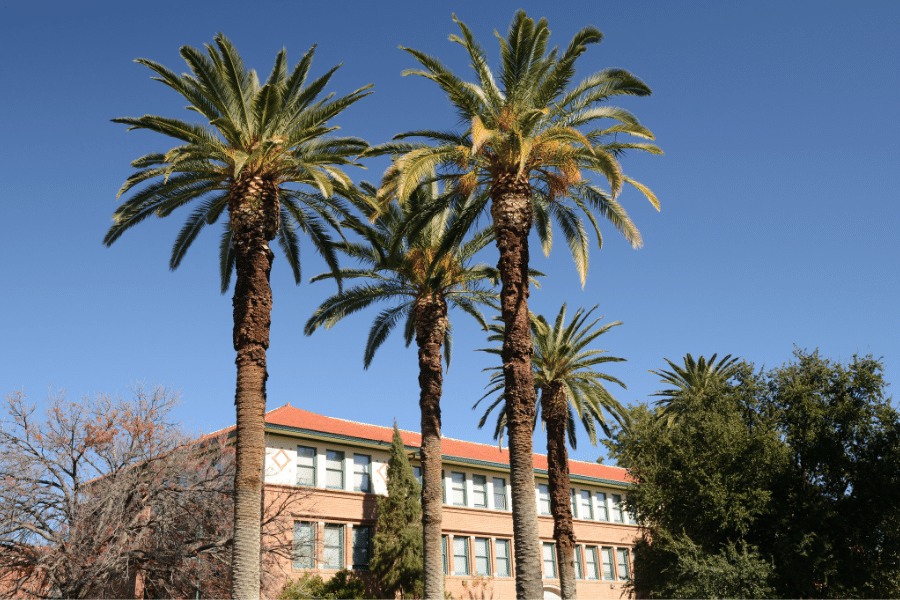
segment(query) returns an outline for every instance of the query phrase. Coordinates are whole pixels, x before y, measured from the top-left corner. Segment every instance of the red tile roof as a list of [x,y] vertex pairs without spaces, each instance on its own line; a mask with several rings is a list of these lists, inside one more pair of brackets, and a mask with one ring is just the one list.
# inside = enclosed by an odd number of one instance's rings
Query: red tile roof
[[[393,428],[361,423],[324,416],[294,407],[287,405],[266,412],[266,424],[277,425],[382,442],[390,444],[393,434]],[[509,465],[509,454],[507,449],[500,450],[497,446],[458,440],[444,437],[442,441],[442,455]],[[625,484],[629,481],[626,470],[622,468],[580,461],[570,460],[570,474],[615,481]],[[406,446],[420,447],[422,437],[416,432],[400,430],[401,438]],[[548,467],[546,455],[534,454],[534,468],[546,471]]]

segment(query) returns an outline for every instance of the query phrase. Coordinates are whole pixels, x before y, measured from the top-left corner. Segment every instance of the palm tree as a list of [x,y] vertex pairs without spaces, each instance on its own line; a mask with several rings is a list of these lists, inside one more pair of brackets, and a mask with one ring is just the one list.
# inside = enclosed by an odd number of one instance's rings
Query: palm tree
[[655,403],[662,408],[658,413],[658,419],[666,418],[668,426],[672,426],[682,412],[687,409],[691,400],[697,400],[714,391],[717,386],[726,382],[736,373],[739,367],[737,358],[732,359],[730,354],[721,359],[717,365],[715,362],[717,354],[713,354],[708,361],[701,355],[696,363],[689,352],[683,359],[684,364],[683,368],[666,359],[672,371],[658,371],[650,370],[649,372],[662,377],[661,382],[675,386],[673,389],[658,391],[651,395],[663,397]]
[[[630,183],[643,192],[658,210],[658,202],[649,189],[623,174],[617,159],[629,148],[658,154],[662,151],[654,144],[618,141],[618,133],[650,139],[654,137],[629,111],[599,104],[616,95],[650,95],[647,85],[629,72],[612,68],[593,74],[570,89],[577,59],[589,44],[601,42],[602,34],[592,26],[577,32],[565,52],[546,51],[550,33],[545,18],[536,23],[520,10],[514,17],[506,39],[500,38],[502,64],[497,79],[490,70],[484,52],[465,25],[454,17],[463,35],[449,37],[467,50],[478,79],[475,83],[461,80],[435,58],[405,47],[426,69],[405,71],[433,80],[444,90],[462,122],[470,125],[464,133],[424,130],[400,134],[394,138],[423,137],[430,143],[397,142],[380,145],[366,154],[403,153],[397,162],[399,173],[395,186],[401,203],[435,170],[452,185],[451,192],[434,204],[433,211],[446,202],[460,203],[472,193],[476,199],[458,225],[464,228],[487,209],[488,201],[499,255],[502,315],[505,326],[503,352],[508,418],[517,596],[532,598],[542,595],[540,547],[538,541],[532,457],[532,425],[536,408],[530,361],[531,345],[528,318],[528,235],[534,222],[545,253],[551,248],[551,221],[557,222],[573,255],[583,284],[588,265],[588,235],[577,210],[582,211],[603,243],[594,213],[610,221],[635,248],[642,244],[639,232],[616,199],[624,183]],[[585,176],[593,172],[609,181],[607,192]],[[596,122],[608,118],[614,123],[604,128]]]
[[[597,441],[596,423],[608,437],[612,434],[603,415],[605,410],[620,425],[627,424],[627,410],[607,391],[602,382],[613,382],[627,389],[619,379],[594,370],[593,366],[609,362],[621,362],[627,359],[605,355],[606,350],[584,349],[597,338],[622,322],[617,321],[593,330],[603,316],[586,325],[587,320],[597,306],[586,312],[580,307],[569,324],[565,325],[566,304],[563,304],[552,327],[543,316],[531,317],[531,328],[534,351],[532,359],[535,386],[540,392],[541,417],[546,427],[549,488],[562,598],[576,598],[574,559],[575,541],[571,511],[569,467],[566,446],[566,435],[573,449],[577,448],[575,414],[580,419],[593,446]],[[493,409],[505,401],[505,383],[502,371],[498,366],[491,380],[492,387],[480,401],[496,392],[501,392],[479,421],[480,429]],[[507,423],[506,412],[500,410],[494,434],[500,440]],[[489,341],[503,341],[503,324],[491,324]],[[501,354],[500,348],[489,348],[487,352]]]
[[[337,249],[362,263],[363,267],[319,275],[312,281],[340,276],[344,279],[364,279],[364,283],[341,291],[327,299],[306,323],[305,332],[308,336],[321,326],[329,328],[345,317],[378,302],[388,302],[394,305],[378,314],[370,330],[364,353],[364,366],[368,369],[375,353],[398,323],[405,322],[404,334],[407,347],[415,336],[418,349],[421,422],[421,462],[423,470],[422,505],[424,568],[424,592],[426,598],[444,598],[444,580],[441,543],[442,495],[441,407],[442,379],[441,348],[448,368],[451,356],[451,332],[448,310],[451,306],[467,313],[486,326],[478,305],[496,306],[497,294],[484,284],[496,285],[498,275],[495,268],[483,264],[469,265],[471,258],[493,239],[490,228],[478,232],[466,243],[449,239],[459,216],[452,208],[437,214],[413,236],[402,236],[403,223],[437,195],[436,183],[420,186],[402,209],[392,202],[384,212],[373,214],[374,224],[346,223],[364,239],[361,243],[342,242],[335,245]],[[363,182],[362,187],[367,196],[356,201],[360,209],[370,214],[376,206],[376,189]],[[452,251],[436,258],[437,248],[449,243]]]
[[[177,208],[194,200],[199,204],[175,240],[169,267],[175,269],[203,227],[216,222],[227,209],[220,249],[221,291],[228,290],[232,270],[237,274],[233,302],[237,378],[235,399],[237,422],[232,593],[235,598],[259,598],[260,588],[259,554],[266,389],[266,351],[269,344],[272,298],[269,278],[273,257],[268,242],[276,238],[291,265],[296,283],[300,283],[299,230],[307,234],[332,269],[338,269],[325,224],[335,227],[346,209],[331,193],[351,183],[340,167],[355,164],[351,158],[368,146],[360,138],[328,138],[330,119],[367,94],[368,85],[341,98],[316,100],[337,67],[305,86],[315,47],[311,48],[289,74],[285,49],[278,53],[270,77],[261,86],[255,71],[246,69],[234,45],[220,32],[206,53],[186,45],[179,50],[192,73],[179,76],[162,65],[146,59],[136,59],[158,75],[154,78],[178,92],[190,103],[187,108],[201,114],[208,124],[199,124],[158,116],[112,119],[133,129],[148,129],[178,140],[178,145],[165,153],[150,153],[130,163],[137,171],[125,181],[118,194],[133,193],[116,211],[103,243],[110,246],[127,230],[152,215],[165,218]],[[320,193],[284,187],[292,183],[309,185]]]

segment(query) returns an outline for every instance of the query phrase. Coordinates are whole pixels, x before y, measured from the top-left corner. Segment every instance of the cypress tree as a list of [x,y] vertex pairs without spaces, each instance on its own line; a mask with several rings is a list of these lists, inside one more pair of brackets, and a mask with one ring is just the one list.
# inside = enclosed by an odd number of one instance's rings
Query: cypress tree
[[387,496],[378,497],[378,518],[375,531],[373,555],[370,565],[370,570],[379,586],[383,597],[396,598],[398,591],[401,598],[421,598],[423,593],[423,540],[421,526],[420,486],[414,475],[395,421],[387,473]]

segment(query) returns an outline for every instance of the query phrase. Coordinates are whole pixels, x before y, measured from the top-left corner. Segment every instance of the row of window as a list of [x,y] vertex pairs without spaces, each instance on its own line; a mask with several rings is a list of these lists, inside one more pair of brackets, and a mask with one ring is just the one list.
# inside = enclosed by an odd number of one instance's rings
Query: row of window
[[[293,569],[315,569],[318,562],[323,569],[341,569],[347,566],[355,570],[368,570],[372,549],[373,528],[369,526],[355,525],[351,526],[352,538],[351,556],[352,562],[345,566],[345,525],[339,524],[325,523],[322,529],[323,535],[321,546],[317,541],[317,522],[297,521],[294,526]],[[318,548],[321,548],[321,560],[316,560],[319,556]]]
[[[575,545],[575,575],[577,579],[598,580],[602,574],[602,580],[630,580],[630,571],[628,549],[586,545]],[[543,543],[543,554],[545,578],[556,578],[556,552],[554,543]],[[603,571],[598,573],[598,551],[600,558],[599,564]],[[552,577],[547,573],[553,573]]]
[[[609,521],[617,523],[634,523],[633,518],[625,511],[622,496],[618,494],[607,494],[603,492],[592,492],[588,490],[577,490],[573,488],[570,491],[571,509],[573,518],[588,520]],[[538,484],[538,509],[540,514],[549,515],[551,511],[549,488],[547,484]]]
[[[319,486],[317,479],[316,460],[317,451],[315,447],[297,446],[297,485],[304,486]],[[325,471],[325,488],[343,490],[345,489],[345,451],[326,450]],[[370,455],[358,454],[353,454],[353,491],[372,493],[372,460]]]

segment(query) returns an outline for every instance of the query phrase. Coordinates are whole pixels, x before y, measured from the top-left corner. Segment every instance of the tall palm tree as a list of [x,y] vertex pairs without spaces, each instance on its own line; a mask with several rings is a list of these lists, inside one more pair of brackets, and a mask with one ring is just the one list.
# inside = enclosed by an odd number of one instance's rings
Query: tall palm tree
[[[618,378],[594,370],[594,366],[609,362],[621,362],[627,359],[605,355],[606,350],[584,349],[597,338],[622,322],[617,321],[593,330],[603,316],[586,325],[588,319],[597,306],[586,312],[580,307],[569,324],[565,326],[566,304],[563,304],[552,327],[542,315],[530,319],[534,351],[532,361],[535,388],[540,390],[541,418],[546,426],[549,488],[562,598],[576,598],[574,559],[575,540],[570,495],[570,481],[566,437],[573,449],[577,448],[575,415],[580,419],[593,446],[597,441],[596,423],[608,437],[611,433],[604,415],[604,411],[622,426],[627,422],[627,410],[604,388],[603,381],[615,383],[627,389]],[[505,402],[505,382],[501,368],[493,368],[492,386],[483,399],[497,392],[501,392],[482,417],[479,423],[480,429],[494,408]],[[500,440],[507,423],[506,412],[500,410],[494,434]],[[503,324],[491,324],[489,341],[503,341]],[[487,352],[501,354],[501,348],[489,348]]]
[[[530,362],[531,346],[528,318],[528,235],[534,222],[545,253],[551,249],[551,221],[557,222],[574,257],[583,284],[588,265],[588,235],[577,210],[582,211],[602,242],[595,213],[610,221],[636,248],[642,244],[639,232],[616,199],[624,183],[630,183],[643,192],[658,210],[658,202],[649,189],[623,174],[617,159],[629,148],[658,154],[662,151],[653,144],[617,140],[618,133],[650,139],[654,137],[628,110],[600,104],[616,95],[649,96],[650,88],[633,74],[617,68],[597,72],[570,88],[576,61],[588,44],[601,42],[602,34],[592,26],[577,32],[565,52],[546,51],[550,32],[545,18],[536,23],[520,10],[514,17],[506,39],[500,38],[502,65],[495,79],[482,49],[467,26],[454,17],[462,33],[449,38],[465,47],[478,80],[474,83],[461,80],[435,58],[405,47],[426,69],[405,71],[433,80],[444,90],[462,122],[470,126],[462,133],[426,130],[403,133],[394,138],[424,137],[425,143],[396,142],[380,145],[366,154],[403,153],[396,163],[400,173],[395,183],[399,202],[405,201],[416,187],[435,170],[457,190],[434,204],[459,203],[473,193],[476,199],[458,226],[465,227],[489,207],[499,255],[502,315],[505,327],[503,354],[507,403],[514,529],[517,596],[532,598],[542,595],[541,565],[531,452],[535,399]],[[608,192],[587,178],[593,172],[609,182]],[[611,119],[612,125],[602,127],[597,121]]]
[[[490,228],[477,232],[467,243],[452,239],[449,252],[437,257],[437,249],[447,243],[459,214],[450,208],[436,215],[414,235],[402,235],[403,223],[437,195],[437,184],[427,184],[420,187],[402,208],[391,202],[383,212],[374,212],[374,224],[346,223],[364,239],[359,243],[344,242],[334,245],[338,250],[362,263],[362,268],[342,270],[317,276],[312,281],[340,276],[344,279],[363,279],[364,283],[342,290],[325,301],[306,323],[305,332],[308,336],[321,326],[329,328],[345,317],[378,302],[394,304],[378,314],[370,330],[364,353],[364,366],[368,369],[375,353],[398,323],[405,322],[404,334],[407,347],[415,336],[418,349],[421,421],[421,462],[423,469],[422,505],[424,565],[424,592],[426,598],[444,598],[444,586],[441,541],[442,504],[441,459],[441,407],[442,379],[441,348],[449,368],[451,353],[451,332],[448,309],[453,306],[467,313],[486,326],[478,305],[496,306],[497,294],[485,284],[496,285],[498,274],[495,268],[483,264],[471,265],[469,260],[493,238]],[[366,196],[357,200],[359,209],[371,214],[376,206],[376,189],[364,182],[361,186]]]
[[719,385],[728,381],[738,370],[738,358],[731,358],[730,354],[721,359],[717,365],[715,361],[717,354],[713,354],[708,361],[702,355],[696,362],[689,352],[683,359],[684,364],[683,368],[666,359],[672,371],[658,371],[650,370],[649,372],[662,377],[661,382],[671,385],[675,388],[655,392],[652,396],[662,396],[656,403],[661,409],[658,414],[659,419],[667,418],[667,423],[670,427],[688,406],[690,400],[696,400],[713,391]]
[[[315,49],[311,48],[289,74],[285,49],[278,53],[270,76],[262,86],[255,72],[246,68],[233,44],[220,32],[206,48],[207,54],[187,45],[179,49],[192,74],[177,75],[162,65],[146,59],[136,60],[158,74],[155,78],[181,94],[208,123],[194,123],[158,116],[112,119],[133,129],[147,129],[174,138],[180,144],[165,153],[150,153],[131,162],[137,171],[127,179],[118,194],[133,193],[116,211],[103,243],[110,246],[127,230],[152,215],[165,218],[177,208],[192,201],[199,203],[176,239],[169,265],[174,270],[203,227],[216,222],[227,209],[220,249],[221,292],[228,290],[232,270],[237,273],[233,302],[237,379],[235,399],[237,422],[232,593],[235,598],[259,598],[260,588],[259,555],[266,388],[266,353],[269,343],[272,299],[269,277],[274,256],[267,243],[276,237],[293,270],[295,281],[300,283],[299,230],[307,234],[332,269],[338,268],[325,225],[336,227],[346,208],[332,196],[333,189],[351,185],[341,166],[355,164],[351,158],[368,146],[361,139],[325,137],[336,128],[327,122],[367,94],[368,85],[340,98],[315,100],[338,67],[305,85]],[[304,184],[314,191],[290,188],[286,184]]]

